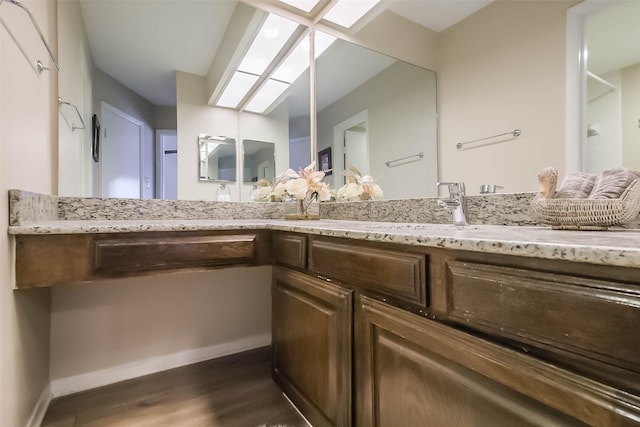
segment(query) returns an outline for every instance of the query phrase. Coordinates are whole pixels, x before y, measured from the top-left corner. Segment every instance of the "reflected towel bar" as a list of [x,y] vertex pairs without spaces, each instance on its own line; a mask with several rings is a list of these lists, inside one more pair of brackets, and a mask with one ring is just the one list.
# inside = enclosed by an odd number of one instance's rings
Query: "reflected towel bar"
[[393,163],[406,161],[404,162],[406,163],[416,161],[417,161],[423,158],[424,156],[423,152],[420,152],[420,153],[413,155],[393,160],[385,162],[386,167],[390,167],[398,166],[400,165],[393,165]]
[[[30,19],[39,36],[45,47],[55,67],[56,71],[59,71],[59,66],[53,54],[51,49],[46,41],[42,32],[37,22],[32,14],[28,8],[16,0],[0,0],[0,5],[5,1],[6,1],[19,7],[26,12]],[[44,66],[42,62],[39,59],[36,64],[37,68],[40,73],[44,70],[49,70],[49,68]]]
[[513,131],[495,135],[462,143],[458,143],[455,147],[459,150],[463,149],[465,145],[490,139],[494,138],[508,135],[512,135],[514,137],[519,137],[522,133],[520,129],[515,129]]
[[68,105],[74,108],[80,120],[81,126],[77,126],[76,124],[72,122],[71,125],[72,131],[74,131],[77,129],[85,129],[86,127],[84,121],[80,112],[78,108],[74,104],[64,101],[60,96],[58,99],[59,105]]

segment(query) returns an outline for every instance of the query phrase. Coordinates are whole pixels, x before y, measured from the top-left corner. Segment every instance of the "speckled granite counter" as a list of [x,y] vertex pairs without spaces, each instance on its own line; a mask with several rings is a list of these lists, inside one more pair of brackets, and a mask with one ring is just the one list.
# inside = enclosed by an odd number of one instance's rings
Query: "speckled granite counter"
[[136,232],[264,229],[297,232],[318,235],[372,241],[386,242],[531,257],[640,268],[640,230],[619,230],[603,232],[559,231],[543,227],[525,227],[478,225],[460,228],[447,224],[392,223],[330,220],[309,221],[261,220],[142,220],[120,221],[116,220],[94,221],[49,221],[9,227],[9,233],[15,235],[38,234],[113,233]]

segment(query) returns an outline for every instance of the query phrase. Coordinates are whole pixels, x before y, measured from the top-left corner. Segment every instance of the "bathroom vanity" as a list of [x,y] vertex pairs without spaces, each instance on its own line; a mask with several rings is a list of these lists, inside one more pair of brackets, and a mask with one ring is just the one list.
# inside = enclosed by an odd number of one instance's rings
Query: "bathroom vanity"
[[273,367],[275,380],[315,426],[348,425],[366,426],[425,425],[635,425],[639,423],[640,367],[640,335],[633,333],[640,321],[640,275],[636,268],[618,268],[464,251],[281,233],[274,234],[275,260],[273,294]]
[[640,253],[637,229],[603,233],[555,231],[539,227],[472,226],[463,228],[440,224],[402,224],[323,220],[297,222],[278,220],[212,221],[170,221],[56,221],[8,228],[16,239],[16,280],[19,288],[87,281],[103,278],[273,263],[272,316],[273,375],[276,382],[314,426],[509,425],[582,425],[623,426],[640,424]]

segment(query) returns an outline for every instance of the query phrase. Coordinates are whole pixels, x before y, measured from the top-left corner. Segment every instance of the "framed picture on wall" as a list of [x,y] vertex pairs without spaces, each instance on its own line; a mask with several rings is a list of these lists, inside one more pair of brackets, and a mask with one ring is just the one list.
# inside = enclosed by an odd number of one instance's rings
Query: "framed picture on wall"
[[96,114],[93,114],[92,119],[92,156],[94,161],[97,162],[99,161],[99,153],[100,123]]
[[325,175],[332,175],[332,166],[331,147],[321,150],[318,154],[318,170],[325,172]]

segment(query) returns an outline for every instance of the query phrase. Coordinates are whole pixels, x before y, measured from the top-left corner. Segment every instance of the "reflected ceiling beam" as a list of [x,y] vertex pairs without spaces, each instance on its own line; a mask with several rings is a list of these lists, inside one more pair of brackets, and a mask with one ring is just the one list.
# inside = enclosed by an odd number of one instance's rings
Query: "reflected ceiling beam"
[[268,14],[266,12],[243,3],[238,3],[229,23],[219,47],[206,76],[206,83],[208,104],[213,105],[224,89],[226,85],[242,60],[245,53],[256,36]]

